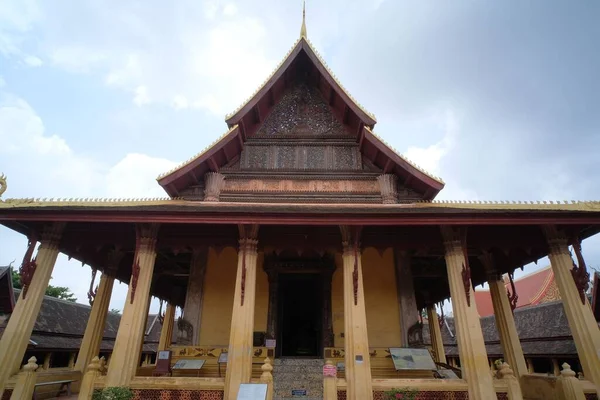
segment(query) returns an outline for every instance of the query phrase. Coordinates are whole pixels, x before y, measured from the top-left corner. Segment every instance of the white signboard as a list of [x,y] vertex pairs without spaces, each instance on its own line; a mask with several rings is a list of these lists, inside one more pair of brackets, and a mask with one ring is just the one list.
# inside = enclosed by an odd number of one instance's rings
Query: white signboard
[[238,393],[237,400],[266,400],[267,392],[267,384],[241,384]]
[[218,362],[219,363],[227,363],[228,361],[228,354],[227,352],[223,352],[219,355]]
[[198,370],[202,368],[206,360],[200,359],[181,359],[183,360],[178,360],[172,368],[172,369],[191,370]]
[[390,348],[390,352],[396,370],[435,370],[437,369],[429,351],[427,349],[415,348]]
[[170,351],[159,351],[158,355],[158,359],[161,360],[165,359],[169,359],[169,355]]

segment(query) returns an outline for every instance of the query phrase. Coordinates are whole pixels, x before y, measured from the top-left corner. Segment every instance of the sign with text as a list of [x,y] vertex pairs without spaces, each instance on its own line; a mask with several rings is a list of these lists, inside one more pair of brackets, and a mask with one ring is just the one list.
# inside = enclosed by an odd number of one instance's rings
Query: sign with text
[[174,369],[189,370],[198,370],[202,368],[206,360],[198,359],[179,359],[172,368]]
[[276,346],[276,340],[274,339],[266,339],[265,346],[265,347],[270,348],[275,348]]
[[292,397],[306,397],[307,395],[307,390],[305,389],[292,389]]
[[219,355],[218,362],[219,363],[227,363],[228,361],[228,354],[227,352],[223,352]]
[[416,348],[390,348],[390,353],[396,370],[437,370],[436,366],[428,349]]
[[237,400],[266,400],[267,392],[267,384],[241,384],[238,393]]
[[326,377],[336,377],[337,375],[337,369],[335,365],[331,365],[325,364],[323,367],[323,376]]
[[165,374],[170,374],[171,370],[171,356],[172,352],[167,350],[165,351],[159,351],[155,368],[154,373],[158,375]]

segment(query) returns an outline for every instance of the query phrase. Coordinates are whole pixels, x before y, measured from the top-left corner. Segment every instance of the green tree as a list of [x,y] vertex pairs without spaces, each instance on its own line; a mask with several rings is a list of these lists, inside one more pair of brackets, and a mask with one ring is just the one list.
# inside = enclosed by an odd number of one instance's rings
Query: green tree
[[[75,302],[77,299],[68,287],[64,287],[49,285],[46,290],[46,295],[68,301]],[[11,268],[12,281],[13,287],[18,289],[22,289],[20,278],[20,274],[13,268]]]
[[110,309],[109,313],[110,311],[110,313],[119,314],[122,312],[118,309],[112,308],[114,309]]

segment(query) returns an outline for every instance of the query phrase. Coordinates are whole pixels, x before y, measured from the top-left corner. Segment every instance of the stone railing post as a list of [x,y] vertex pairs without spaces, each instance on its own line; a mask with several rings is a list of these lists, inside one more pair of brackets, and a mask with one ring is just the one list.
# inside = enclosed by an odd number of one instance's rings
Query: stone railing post
[[514,373],[508,364],[505,362],[500,366],[499,371],[500,377],[506,381],[508,390],[508,396],[509,400],[523,400],[523,397],[519,381],[515,376]]
[[30,400],[32,397],[34,392],[36,381],[36,371],[38,367],[37,362],[36,364],[37,359],[35,357],[31,357],[26,365],[22,367],[22,372],[18,376],[16,384],[14,389],[10,398],[12,400]]
[[562,366],[561,376],[557,380],[556,388],[557,392],[557,400],[585,400],[585,397],[581,383],[576,377],[575,372],[571,370],[570,365],[566,363],[563,363]]
[[266,400],[273,400],[274,392],[272,371],[274,367],[271,365],[271,361],[268,357],[264,359],[264,363],[261,367],[262,373],[260,378],[260,382],[268,385],[267,394]]
[[78,396],[78,400],[91,400],[94,390],[94,382],[101,374],[102,365],[100,360],[96,355],[92,360],[88,367],[86,372],[83,377]]
[[[336,374],[333,374],[334,370],[337,373],[335,365],[333,364],[332,360],[327,360],[324,369],[323,383],[324,387],[323,394],[323,400],[337,400],[337,378]],[[331,371],[331,373],[328,372]]]

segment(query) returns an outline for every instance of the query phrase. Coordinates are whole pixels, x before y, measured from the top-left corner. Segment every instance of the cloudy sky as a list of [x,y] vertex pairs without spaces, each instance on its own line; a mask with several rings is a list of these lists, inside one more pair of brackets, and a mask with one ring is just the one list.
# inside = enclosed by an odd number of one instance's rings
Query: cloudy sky
[[[0,0],[0,171],[9,176],[9,187],[4,197],[133,197],[165,195],[155,181],[156,176],[206,147],[226,130],[224,115],[237,107],[268,75],[298,38],[302,5],[300,0],[207,1],[33,0]],[[600,3],[556,1],[509,2],[362,0],[326,0],[307,2],[308,36],[344,85],[379,120],[375,130],[398,151],[446,181],[446,187],[438,198],[474,200],[599,200],[600,98],[600,23]],[[91,269],[62,258],[56,267],[51,284],[70,287],[84,303]],[[0,265],[19,264],[26,247],[26,239],[0,226]],[[600,240],[590,239],[584,243],[584,255],[591,266],[600,267]],[[111,307],[123,307],[126,287],[116,287]]]

